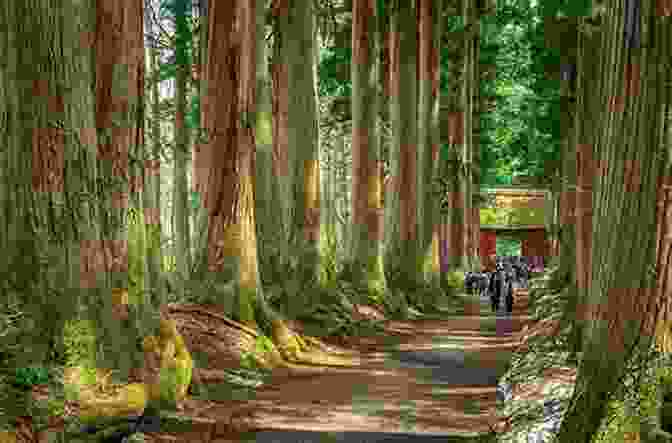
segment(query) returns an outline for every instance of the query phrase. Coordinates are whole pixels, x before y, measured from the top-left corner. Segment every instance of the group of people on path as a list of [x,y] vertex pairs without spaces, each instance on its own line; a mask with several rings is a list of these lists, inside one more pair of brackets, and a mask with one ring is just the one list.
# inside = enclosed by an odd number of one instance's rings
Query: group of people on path
[[504,299],[507,314],[511,314],[513,310],[514,298],[514,283],[520,287],[526,287],[527,285],[530,273],[530,266],[523,257],[515,256],[505,256],[503,257],[491,256],[488,264],[483,272],[467,272],[465,275],[465,288],[468,293],[473,294],[476,290],[480,296],[489,296],[493,312],[497,313],[502,299]]

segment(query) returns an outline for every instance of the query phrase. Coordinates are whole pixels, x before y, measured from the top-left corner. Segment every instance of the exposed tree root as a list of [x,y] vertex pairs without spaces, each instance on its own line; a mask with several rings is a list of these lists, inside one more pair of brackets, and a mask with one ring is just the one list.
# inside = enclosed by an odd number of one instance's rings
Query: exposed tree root
[[[346,367],[358,366],[358,362],[354,359],[332,354],[324,351],[324,345],[317,339],[310,337],[304,337],[291,331],[284,322],[277,320],[273,322],[273,339],[280,352],[282,359],[292,367],[299,365],[333,366]],[[286,369],[289,366],[283,365]]]

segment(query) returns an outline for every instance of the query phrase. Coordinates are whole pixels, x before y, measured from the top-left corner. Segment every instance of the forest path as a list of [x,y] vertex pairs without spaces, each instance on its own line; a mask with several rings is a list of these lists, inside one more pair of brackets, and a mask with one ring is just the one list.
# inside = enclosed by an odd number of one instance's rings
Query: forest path
[[[462,315],[430,320],[387,321],[384,336],[352,338],[346,347],[358,357],[359,365],[349,368],[330,368],[320,373],[302,376],[275,374],[267,383],[256,388],[251,398],[225,402],[208,402],[189,398],[182,414],[203,420],[203,432],[191,426],[192,437],[161,434],[148,435],[150,441],[209,441],[221,443],[232,441],[249,441],[261,443],[334,442],[384,442],[403,441],[411,443],[469,441],[478,434],[486,433],[499,422],[496,407],[496,387],[498,378],[504,373],[512,352],[519,343],[519,332],[529,320],[527,313],[528,299],[527,291],[517,289],[513,315],[492,315],[487,297],[464,310],[476,315]],[[224,421],[231,425],[242,417],[249,434],[217,430],[224,429]]]

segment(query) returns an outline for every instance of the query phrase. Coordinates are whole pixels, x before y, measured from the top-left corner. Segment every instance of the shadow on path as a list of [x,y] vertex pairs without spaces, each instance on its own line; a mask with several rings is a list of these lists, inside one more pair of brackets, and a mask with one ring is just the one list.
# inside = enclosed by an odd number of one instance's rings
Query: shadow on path
[[261,443],[340,442],[348,443],[371,442],[445,443],[478,441],[478,436],[486,433],[498,422],[496,385],[505,372],[513,349],[517,344],[517,333],[527,321],[524,309],[515,309],[513,314],[491,315],[488,298],[481,300],[480,315],[456,316],[441,320],[390,321],[386,324],[387,336],[363,340],[352,348],[359,353],[360,364],[352,368],[334,368],[318,374],[302,377],[279,377],[256,389],[253,395],[236,406],[222,402],[193,404],[199,417],[217,423],[233,410],[245,409],[250,412],[251,423],[245,438],[242,433],[231,439],[213,438],[211,442],[248,441]]
[[249,440],[250,442],[263,443],[282,443],[286,442],[301,443],[397,443],[405,442],[412,443],[461,443],[475,441],[473,437],[466,437],[443,435],[422,435],[403,433],[365,432],[340,432],[332,433],[305,431],[263,431],[255,433],[254,440]]

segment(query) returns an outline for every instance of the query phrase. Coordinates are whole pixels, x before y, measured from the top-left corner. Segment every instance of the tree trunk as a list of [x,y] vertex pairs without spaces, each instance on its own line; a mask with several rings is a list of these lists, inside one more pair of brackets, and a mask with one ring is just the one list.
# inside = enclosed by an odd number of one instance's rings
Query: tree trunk
[[389,16],[389,7],[383,3],[383,8],[377,13],[378,62],[378,118],[377,122],[378,138],[378,144],[380,152],[380,175],[382,194],[381,204],[384,211],[381,216],[382,232],[383,261],[386,248],[385,243],[386,236],[385,231],[387,212],[386,208],[393,193],[391,190],[390,146],[389,126],[390,94],[390,44],[391,38]]
[[281,237],[282,231],[278,229],[278,223],[277,218],[282,210],[278,187],[277,176],[273,172],[274,161],[273,156],[273,131],[271,93],[271,81],[268,60],[268,51],[265,39],[266,28],[265,23],[266,13],[265,0],[258,0],[257,7],[257,65],[256,79],[257,83],[256,128],[255,135],[256,146],[255,167],[256,171],[255,192],[255,208],[260,264],[260,275],[265,278],[272,277],[278,270],[273,268],[282,246]]
[[[160,100],[158,81],[154,81],[151,87],[152,97],[151,115],[151,158],[145,161],[145,182],[143,190],[144,202],[144,220],[147,233],[148,242],[146,270],[146,288],[151,291],[159,291],[159,301],[164,296],[161,282],[163,255],[161,246],[162,232],[160,192],[161,188],[161,134],[159,110]],[[158,71],[158,51],[154,48],[150,48],[152,75]]]
[[[667,286],[669,278],[667,257],[663,258],[665,239],[656,236],[661,211],[656,211],[658,197],[666,195],[664,185],[670,175],[670,149],[660,149],[661,142],[666,142],[662,115],[670,109],[669,85],[670,71],[661,67],[671,59],[668,30],[657,15],[653,3],[641,4],[642,46],[622,45],[620,38],[605,39],[602,43],[603,65],[612,68],[603,70],[602,82],[606,94],[602,94],[601,108],[611,113],[610,118],[600,120],[602,137],[596,142],[594,160],[588,163],[594,179],[591,277],[587,297],[589,322],[584,335],[583,350],[572,406],[566,414],[559,433],[559,442],[589,442],[602,422],[610,394],[616,389],[634,350],[648,350],[652,344],[659,310],[670,301]],[[624,31],[624,9],[610,5],[607,9],[605,35],[622,36]]]
[[441,176],[445,178],[445,189],[446,193],[444,215],[445,225],[444,229],[446,241],[445,250],[445,272],[467,267],[467,255],[465,250],[466,220],[464,209],[464,173],[462,153],[465,139],[463,111],[461,107],[462,91],[466,73],[462,72],[465,55],[460,41],[448,41],[446,47],[448,58],[448,90],[446,108],[449,113],[448,125],[449,129],[448,144],[442,152],[441,165],[442,169]]
[[473,219],[473,153],[474,148],[473,139],[473,111],[474,91],[476,80],[476,72],[475,45],[478,41],[478,32],[470,33],[471,28],[479,29],[479,23],[474,13],[475,2],[471,0],[464,0],[462,4],[463,10],[462,14],[465,25],[464,46],[464,75],[463,79],[461,105],[464,122],[464,137],[461,154],[465,168],[465,173],[462,177],[461,187],[462,193],[461,198],[464,222],[464,239],[465,264],[468,270],[474,268]]
[[[254,5],[218,3],[209,6],[209,23],[218,23],[209,37],[205,77],[208,93],[203,97],[202,118],[209,142],[196,153],[199,166],[197,183],[202,193],[201,236],[207,238],[206,256],[201,256],[200,267],[210,275],[215,274],[215,282],[226,284],[232,278],[235,283],[233,293],[225,291],[219,293],[221,303],[241,322],[256,327],[255,312],[261,293],[258,269],[253,187],[254,128],[253,123],[256,88],[256,72],[255,37],[256,19]],[[204,224],[205,215],[209,216]]]
[[378,113],[377,90],[376,5],[375,0],[353,0],[352,52],[352,165],[352,222],[350,257],[354,280],[372,295],[385,293],[385,285],[381,249],[381,200],[380,173],[378,169],[381,165],[376,126],[376,118]]
[[[40,327],[22,330],[15,340],[19,350],[17,368],[47,361],[50,341],[61,341],[64,322],[75,316],[80,299],[94,299],[104,292],[104,280],[99,287],[95,279],[100,273],[87,273],[84,259],[85,245],[100,239],[100,214],[98,202],[87,197],[95,194],[98,174],[94,109],[95,100],[93,39],[95,32],[95,3],[90,1],[79,2],[61,1],[48,3],[30,0],[7,3],[0,11],[0,27],[3,31],[0,47],[5,68],[0,71],[0,141],[3,148],[0,152],[0,244],[3,248],[0,269],[9,272],[3,276],[2,301],[19,301],[24,315]],[[39,257],[48,259],[49,269],[40,268]],[[26,289],[9,292],[8,287]],[[83,46],[82,36],[90,36]]]
[[277,130],[278,138],[274,137],[277,166],[276,175],[281,185],[281,198],[283,202],[283,224],[286,231],[285,257],[295,257],[304,280],[313,280],[319,277],[319,231],[320,227],[319,206],[319,179],[317,115],[313,65],[314,61],[313,47],[314,43],[312,7],[309,0],[300,0],[291,3],[276,1],[274,10],[279,22],[275,38],[276,50],[274,63],[275,81],[275,91],[280,94],[278,98]]
[[598,105],[600,95],[594,92],[599,88],[598,79],[600,65],[588,61],[592,54],[599,53],[599,35],[589,36],[585,33],[579,33],[579,48],[581,52],[577,60],[578,64],[577,69],[578,75],[576,88],[578,101],[574,124],[575,130],[574,150],[567,153],[573,157],[570,183],[576,183],[576,193],[571,194],[575,203],[576,216],[573,218],[576,229],[569,234],[575,234],[575,248],[571,249],[572,255],[562,259],[573,260],[568,264],[573,267],[576,262],[576,270],[569,275],[576,277],[571,279],[570,295],[573,291],[576,295],[570,299],[571,305],[568,314],[573,319],[572,350],[577,356],[581,350],[585,313],[581,311],[585,306],[589,291],[592,249],[591,245],[592,229],[592,191],[595,172],[590,168],[593,157],[593,148],[597,142],[597,133],[595,125],[585,124],[590,118],[594,119],[600,115]]
[[[255,204],[253,183],[255,174],[255,131],[261,129],[255,114],[257,77],[259,60],[256,56],[256,32],[260,27],[259,21],[264,16],[255,12],[256,3],[241,0],[232,4],[221,2],[211,5],[209,16],[211,31],[205,79],[208,83],[208,93],[204,98],[203,114],[204,128],[208,135],[208,142],[198,153],[201,158],[199,164],[208,166],[198,171],[204,175],[197,180],[203,193],[206,221],[199,241],[207,246],[207,255],[199,261],[201,269],[205,261],[207,275],[214,275],[215,289],[221,297],[220,301],[230,313],[233,309],[235,319],[254,328],[258,326],[265,335],[272,336],[282,353],[272,352],[270,365],[295,369],[294,365],[283,360],[291,357],[301,361],[316,362],[301,353],[299,341],[288,329],[280,315],[271,308],[263,295],[259,272],[255,217]],[[226,307],[234,297],[237,302],[232,309]]]
[[434,192],[434,184],[437,178],[437,158],[439,142],[438,138],[439,132],[438,120],[439,100],[439,65],[442,0],[436,1],[422,0],[420,4],[419,13],[419,45],[418,58],[419,64],[418,125],[418,138],[419,142],[418,153],[418,217],[420,229],[420,250],[429,279],[434,279],[438,277],[439,270],[438,261],[438,230],[434,228],[438,226],[436,198]]
[[472,175],[471,180],[472,188],[470,221],[471,219],[472,247],[472,269],[479,271],[481,270],[480,254],[480,206],[476,203],[475,198],[480,192],[481,174],[480,120],[481,112],[484,107],[482,98],[480,92],[480,88],[484,75],[480,68],[480,24],[481,22],[480,11],[476,5],[474,5],[474,24],[476,31],[473,40],[473,76],[472,111],[471,115],[472,121],[472,137],[471,142],[472,164],[471,171]]
[[[204,101],[207,91],[207,83],[205,80],[205,65],[207,61],[208,33],[209,24],[208,7],[209,0],[200,0],[200,17],[201,25],[199,39],[199,52],[198,56],[199,62],[198,72],[199,80],[199,95],[200,109],[199,132],[194,141],[192,153],[192,192],[194,192],[200,197],[202,197],[200,184],[198,180],[203,174],[199,173],[200,164],[197,162],[205,157],[199,154],[205,141],[204,138],[204,115],[203,111]],[[196,211],[193,220],[195,227],[195,239],[198,239],[199,233],[203,223],[202,212]],[[198,246],[192,245],[194,247],[192,259],[195,263],[198,252]],[[202,198],[199,203],[202,207]]]
[[[129,152],[141,153],[144,145],[143,133],[144,67],[143,11],[142,4],[129,0],[113,4],[99,3],[96,12],[97,19],[96,38],[96,126],[98,137],[99,170],[101,179],[118,180],[120,185],[99,197],[106,210],[102,214],[102,243],[87,243],[88,263],[101,263],[93,257],[97,254],[104,254],[102,260],[105,266],[99,270],[94,264],[88,272],[109,278],[111,287],[122,292],[128,288],[128,224],[129,206],[140,208],[138,196],[142,186],[140,169],[129,163]],[[116,369],[122,379],[126,379],[131,368],[139,367],[142,363],[142,354],[136,350],[137,332],[108,315],[100,315],[108,312],[109,296],[105,296],[103,311],[94,309],[92,313],[96,318],[100,347],[112,346],[110,351],[100,354],[111,361],[99,361],[99,367]],[[114,66],[126,66],[123,76],[119,76]]]
[[[577,144],[579,137],[575,124],[585,117],[584,113],[579,115],[581,109],[575,105],[577,92],[575,82],[571,74],[570,66],[577,66],[577,55],[575,50],[563,48],[562,57],[564,70],[561,76],[561,95],[560,100],[561,112],[561,143],[563,147],[561,155],[561,212],[560,224],[561,228],[560,240],[561,252],[558,271],[554,276],[553,288],[562,290],[562,296],[568,299],[564,320],[570,322],[572,326],[571,338],[572,358],[576,358],[580,352],[582,329],[582,314],[578,312],[584,305],[580,300],[579,294],[582,283],[578,281],[577,271],[582,264],[578,255],[582,244],[579,240],[577,229],[580,217],[577,211]],[[571,29],[577,33],[577,19],[571,19],[573,23]]]
[[414,2],[410,0],[399,0],[391,12],[391,28],[392,36],[390,54],[391,85],[390,89],[391,107],[390,111],[393,134],[391,157],[393,195],[388,195],[386,210],[389,214],[386,218],[385,231],[385,259],[386,273],[398,275],[409,284],[416,284],[421,277],[421,267],[418,244],[417,213],[416,165],[417,161],[416,137],[417,127],[416,100],[416,31],[416,16]]
[[[352,233],[350,228],[352,219],[351,208],[351,188],[350,184],[348,163],[349,159],[349,151],[346,147],[346,141],[348,128],[346,123],[339,123],[337,126],[337,132],[335,148],[337,159],[335,179],[335,189],[337,196],[335,203],[337,209],[338,221],[339,243],[345,245],[350,244],[350,237]],[[347,257],[347,249],[342,257]]]
[[174,186],[173,203],[175,248],[174,252],[178,277],[178,282],[182,282],[188,277],[191,266],[190,253],[191,255],[189,221],[187,168],[188,158],[189,131],[185,121],[187,106],[187,83],[190,66],[187,59],[187,42],[190,37],[190,33],[187,27],[187,0],[176,0],[175,8],[176,24],[175,46],[176,62],[176,77],[175,100],[176,105],[174,127],[175,140],[174,149]]

